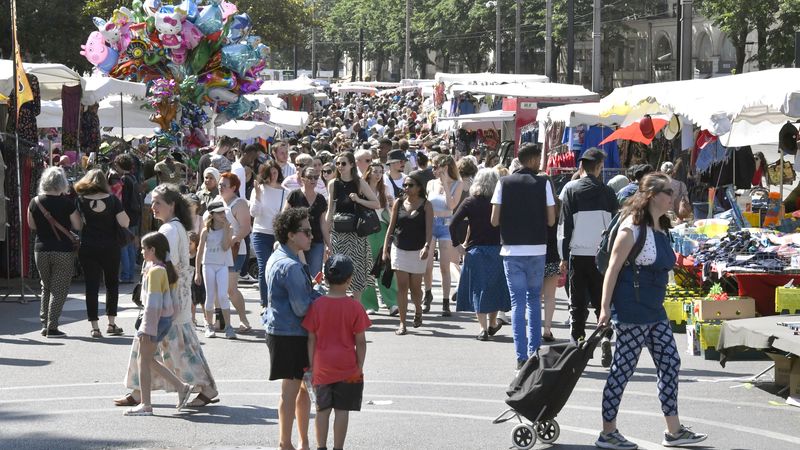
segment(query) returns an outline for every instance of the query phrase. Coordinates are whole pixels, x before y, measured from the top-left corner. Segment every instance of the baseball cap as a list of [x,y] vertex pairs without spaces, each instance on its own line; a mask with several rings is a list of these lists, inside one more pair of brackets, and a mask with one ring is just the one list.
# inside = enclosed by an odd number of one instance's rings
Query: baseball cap
[[605,153],[601,150],[595,147],[591,147],[583,153],[579,159],[581,161],[603,161],[605,158]]

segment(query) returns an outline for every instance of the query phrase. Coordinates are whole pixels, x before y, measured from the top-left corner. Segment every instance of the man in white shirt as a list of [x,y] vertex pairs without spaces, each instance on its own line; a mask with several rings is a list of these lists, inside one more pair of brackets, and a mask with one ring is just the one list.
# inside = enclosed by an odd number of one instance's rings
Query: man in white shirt
[[[300,178],[305,168],[313,166],[313,159],[309,154],[301,153],[296,157],[295,161],[296,173],[288,177],[284,178],[284,180],[281,184],[284,189],[289,192],[302,188],[302,184]],[[320,176],[315,187],[315,191],[319,194],[324,195],[327,191],[324,183]]]
[[277,140],[271,145],[272,156],[281,168],[284,178],[286,178],[296,173],[296,168],[289,160],[288,147],[289,147],[287,142],[282,140]]
[[541,293],[547,249],[547,227],[555,225],[555,202],[549,180],[536,176],[541,156],[541,148],[530,143],[519,150],[518,157],[524,168],[505,177],[497,184],[492,200],[491,224],[499,227],[502,241],[500,254],[503,258],[504,268],[511,298],[513,335],[517,360],[517,370],[521,369],[529,357],[536,355],[541,342]]
[[403,191],[403,183],[407,175],[403,172],[407,159],[405,153],[401,150],[393,150],[388,153],[387,160],[387,165],[390,171],[384,175],[384,184],[391,188],[394,198],[399,198]]

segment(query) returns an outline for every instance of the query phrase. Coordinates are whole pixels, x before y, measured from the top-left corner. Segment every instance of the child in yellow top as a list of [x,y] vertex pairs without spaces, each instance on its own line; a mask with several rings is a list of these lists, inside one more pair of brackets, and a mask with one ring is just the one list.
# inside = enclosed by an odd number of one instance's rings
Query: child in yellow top
[[194,387],[182,382],[174,373],[154,357],[158,343],[164,338],[171,327],[174,310],[172,291],[177,280],[177,274],[171,262],[166,261],[170,243],[165,236],[155,231],[143,237],[141,243],[143,256],[146,266],[143,274],[141,295],[144,308],[142,321],[135,338],[139,340],[139,351],[137,359],[139,371],[141,391],[141,401],[139,405],[128,410],[123,414],[129,416],[149,416],[153,414],[151,399],[151,368],[174,385],[179,394],[178,409],[184,408]]

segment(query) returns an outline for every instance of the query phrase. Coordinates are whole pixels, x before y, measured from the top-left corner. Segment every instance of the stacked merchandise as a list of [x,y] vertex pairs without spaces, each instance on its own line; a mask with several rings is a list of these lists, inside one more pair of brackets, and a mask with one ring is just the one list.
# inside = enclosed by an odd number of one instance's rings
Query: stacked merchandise
[[664,307],[673,332],[685,333],[688,320],[694,301],[704,297],[702,290],[698,287],[685,287],[678,284],[671,284],[667,286],[667,290],[664,302]]
[[[703,354],[706,360],[719,360],[719,354],[716,349],[719,338],[722,323],[727,320],[734,320],[755,317],[755,300],[750,297],[740,297],[730,296],[723,291],[720,284],[715,284],[705,299],[695,300],[689,319],[687,327],[687,339],[689,347],[688,352],[694,355]],[[761,358],[760,352],[745,352],[736,355],[740,359],[746,359],[754,357]]]

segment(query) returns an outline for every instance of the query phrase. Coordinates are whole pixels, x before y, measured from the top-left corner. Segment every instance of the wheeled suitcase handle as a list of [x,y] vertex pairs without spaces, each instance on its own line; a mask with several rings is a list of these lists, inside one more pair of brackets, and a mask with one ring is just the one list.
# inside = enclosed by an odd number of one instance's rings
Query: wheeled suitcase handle
[[593,333],[584,341],[579,345],[584,346],[589,345],[589,342],[593,342],[599,340],[604,333],[612,328],[609,324],[605,326],[600,326],[596,327]]

